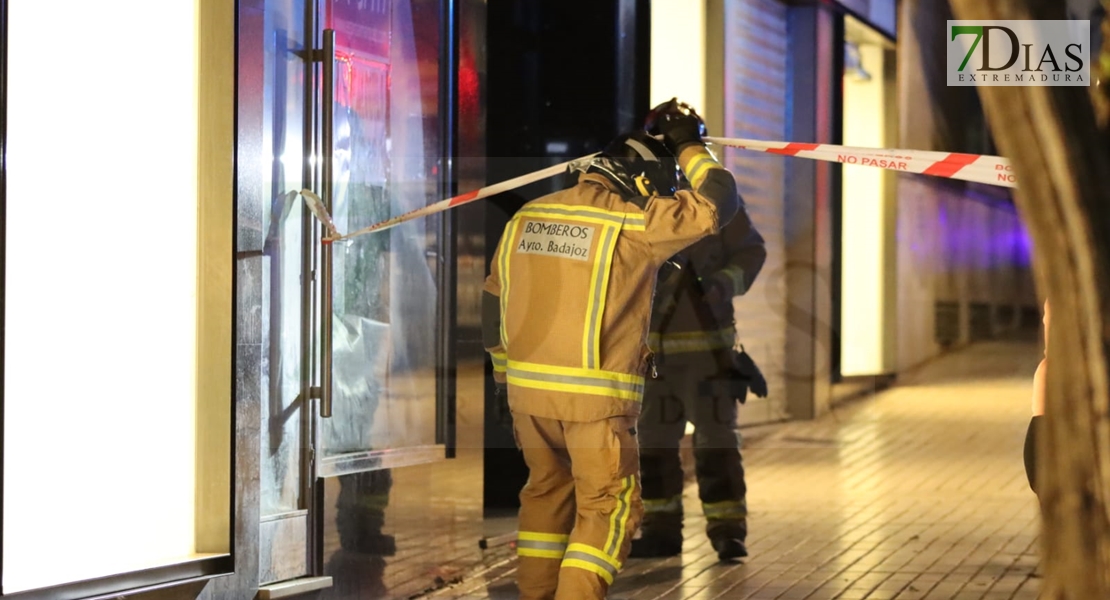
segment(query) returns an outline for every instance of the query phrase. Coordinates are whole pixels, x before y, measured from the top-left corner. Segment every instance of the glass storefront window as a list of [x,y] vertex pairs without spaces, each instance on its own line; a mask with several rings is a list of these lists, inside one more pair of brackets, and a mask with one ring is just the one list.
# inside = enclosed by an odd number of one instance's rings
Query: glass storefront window
[[[8,594],[198,561],[230,551],[230,337],[217,334],[230,331],[231,279],[208,269],[230,266],[231,172],[216,193],[201,169],[208,132],[202,113],[219,104],[231,115],[231,93],[201,108],[200,34],[208,0],[158,3],[156,11],[147,0],[9,2],[4,27],[8,89],[5,240],[3,415],[3,593]],[[220,233],[200,229],[216,211],[225,215],[223,256],[214,256],[201,240]],[[205,311],[212,292],[224,306],[219,316]],[[223,163],[231,157],[231,123],[228,117],[224,150]],[[223,31],[226,53],[233,49],[233,30]],[[205,521],[213,501],[218,508],[214,524]],[[232,76],[230,56],[219,76]],[[222,378],[212,389],[207,376]],[[209,450],[222,454],[210,464]],[[214,388],[222,395],[201,397]],[[206,430],[216,422],[222,431]]]

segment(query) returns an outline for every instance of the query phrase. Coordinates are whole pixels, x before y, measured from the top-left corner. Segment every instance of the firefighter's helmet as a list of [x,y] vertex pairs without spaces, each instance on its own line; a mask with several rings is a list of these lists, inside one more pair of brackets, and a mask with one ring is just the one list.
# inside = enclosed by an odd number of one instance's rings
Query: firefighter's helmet
[[610,142],[598,156],[590,160],[580,169],[588,173],[598,173],[603,175],[620,188],[623,193],[630,196],[673,196],[680,185],[681,175],[677,159],[666,147],[663,143],[643,131],[635,131],[619,136]]

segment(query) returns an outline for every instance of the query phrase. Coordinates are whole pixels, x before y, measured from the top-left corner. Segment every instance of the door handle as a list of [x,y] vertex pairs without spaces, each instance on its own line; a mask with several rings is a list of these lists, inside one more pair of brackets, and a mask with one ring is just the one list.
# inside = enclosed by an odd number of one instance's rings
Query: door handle
[[[321,133],[321,180],[320,184],[321,198],[329,215],[333,209],[334,106],[335,74],[335,30],[325,29],[323,33],[323,49],[318,58],[322,62]],[[323,243],[321,251],[321,302],[320,339],[321,349],[320,388],[319,393],[321,418],[332,417],[333,348],[332,343],[333,309],[333,256],[331,243]],[[328,234],[320,223],[321,236]]]

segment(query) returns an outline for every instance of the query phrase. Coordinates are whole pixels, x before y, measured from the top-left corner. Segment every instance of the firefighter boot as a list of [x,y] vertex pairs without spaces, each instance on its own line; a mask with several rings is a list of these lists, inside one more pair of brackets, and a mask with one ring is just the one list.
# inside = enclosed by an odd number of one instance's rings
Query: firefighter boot
[[745,545],[741,540],[734,538],[723,538],[712,541],[713,548],[717,551],[719,560],[723,562],[727,562],[748,556],[748,553]]
[[[703,505],[707,513],[707,534],[715,551],[717,552],[719,560],[727,562],[748,556],[746,545],[747,526],[745,517],[737,515],[738,509],[746,511],[745,502],[724,502],[713,505]],[[721,509],[732,510],[734,514],[714,515],[712,511]]]
[[746,520],[741,519],[725,522],[711,523],[709,527],[708,536],[714,549],[717,553],[719,561],[726,562],[746,557],[748,553],[745,543],[746,537]]
[[747,524],[746,488],[739,451],[732,449],[710,448],[695,448],[695,458],[700,497],[707,522],[706,532],[721,561],[729,561],[749,555],[746,548]]
[[[631,558],[654,558],[675,556],[681,553],[683,541],[682,533],[683,523],[682,491],[683,477],[678,448],[676,442],[673,448],[648,448],[643,450],[640,459],[643,490],[644,519],[641,528],[642,535],[632,540]],[[653,422],[647,422],[641,417],[641,431],[647,440],[653,440],[652,434],[657,432]]]

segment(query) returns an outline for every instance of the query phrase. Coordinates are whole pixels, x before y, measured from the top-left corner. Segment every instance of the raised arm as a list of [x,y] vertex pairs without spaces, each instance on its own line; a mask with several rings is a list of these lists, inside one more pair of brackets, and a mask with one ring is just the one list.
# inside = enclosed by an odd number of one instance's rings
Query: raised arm
[[724,296],[729,298],[745,294],[750,289],[761,270],[767,256],[764,239],[751,224],[748,214],[742,207],[737,215],[721,232],[723,245],[726,253],[724,266],[716,272],[708,275],[712,283],[720,287]]
[[[684,113],[676,109],[661,115],[657,125],[669,150],[677,156],[679,165],[691,185],[691,190],[679,190],[673,198],[653,197],[646,206],[647,222],[656,256],[664,260],[700,239],[729,224],[743,210],[733,177],[703,144],[701,134],[704,125],[694,112]],[[745,238],[752,226],[746,214],[736,231]]]

